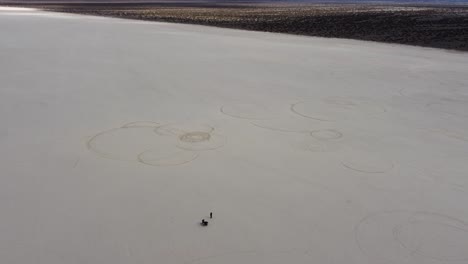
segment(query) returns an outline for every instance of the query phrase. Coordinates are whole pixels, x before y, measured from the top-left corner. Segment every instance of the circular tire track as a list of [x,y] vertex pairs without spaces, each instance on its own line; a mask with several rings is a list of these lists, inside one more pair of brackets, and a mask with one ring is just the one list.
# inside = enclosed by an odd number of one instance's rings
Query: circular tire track
[[197,143],[207,141],[209,141],[211,137],[210,133],[198,131],[194,131],[196,132],[189,132],[182,135],[179,138],[180,141],[190,143]]
[[[116,128],[104,131],[97,134],[87,141],[86,145],[89,150],[97,154],[98,156],[109,159],[125,161],[137,161],[137,155],[146,149],[156,147],[161,143],[157,136],[152,133],[152,128],[136,126],[135,127],[129,126],[130,127],[123,126],[125,127]],[[162,144],[167,148],[167,144]]]
[[220,108],[220,112],[231,117],[243,119],[254,120],[265,120],[273,118],[272,111],[268,108],[264,106],[256,104],[246,103],[240,103],[238,104],[233,104],[225,105]]
[[367,102],[355,100],[348,98],[325,98],[324,100],[318,101],[302,101],[291,105],[290,108],[291,112],[303,117],[319,121],[323,121],[334,122],[346,120],[353,118],[365,116],[369,116],[386,112],[384,107]]
[[183,135],[188,133],[197,132],[212,133],[215,129],[214,127],[207,125],[200,124],[184,123],[176,123],[174,124],[168,124],[157,127],[154,130],[155,133],[162,136],[175,136],[179,137]]
[[128,123],[122,126],[122,128],[139,127],[153,127],[153,128],[161,126],[162,125],[156,122],[148,121],[137,121],[135,122]]
[[179,148],[184,150],[197,151],[213,150],[224,146],[226,141],[224,136],[213,132],[216,130],[213,126],[187,123],[181,124],[170,124],[158,127],[153,131],[158,135],[174,137],[177,141],[176,146]]
[[149,150],[143,152],[139,154],[137,158],[139,162],[147,165],[156,166],[173,166],[185,164],[190,162],[196,159],[200,155],[196,152],[179,150],[168,154],[159,152],[155,150]]
[[468,225],[462,220],[442,214],[432,212],[420,211],[411,212],[409,211],[387,211],[370,215],[362,219],[355,228],[355,236],[356,242],[363,253],[372,259],[373,263],[401,263],[403,259],[418,257],[434,259],[440,261],[464,261],[468,260],[468,253],[465,246],[468,245]]
[[334,129],[325,129],[321,130],[315,130],[310,132],[310,135],[315,138],[319,140],[335,140],[339,139],[343,137],[343,134],[340,132]]
[[[90,138],[86,143],[88,149],[103,158],[124,161],[136,161],[147,165],[158,166],[173,166],[187,163],[197,158],[199,154],[196,150],[206,150],[215,149],[221,147],[225,142],[224,137],[210,132],[214,131],[213,127],[203,125],[193,126],[194,125],[182,126],[160,125],[159,123],[147,121],[139,121],[126,124],[121,127],[107,130],[99,133]],[[194,127],[197,129],[208,131],[189,131]]]
[[209,133],[197,131],[189,132],[180,136],[179,135],[179,140],[176,146],[181,149],[195,151],[199,151],[212,150],[217,149],[225,145],[225,141],[226,141],[224,137],[218,134],[214,133]]
[[305,118],[311,119],[319,121],[333,121],[329,119],[330,118],[316,116],[312,116],[308,114],[305,114],[298,110],[297,111],[297,106],[301,104],[304,104],[304,102],[297,102],[299,103],[291,104],[290,109],[293,113],[294,113]]
[[386,173],[394,168],[394,163],[382,157],[380,157],[375,153],[370,153],[364,152],[354,151],[348,154],[347,154],[345,158],[341,161],[342,166],[348,169],[362,173],[370,173],[375,174]]
[[281,128],[271,127],[254,123],[251,123],[255,126],[260,128],[269,130],[277,132],[292,133],[307,133],[307,131],[300,131],[285,129]]

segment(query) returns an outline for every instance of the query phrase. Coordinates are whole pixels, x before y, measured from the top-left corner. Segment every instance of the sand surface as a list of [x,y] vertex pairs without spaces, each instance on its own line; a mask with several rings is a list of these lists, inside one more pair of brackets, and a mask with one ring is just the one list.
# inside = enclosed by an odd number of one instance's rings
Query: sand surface
[[[0,12],[0,262],[7,264],[138,264],[285,264],[335,263],[350,264],[408,264],[468,263],[468,54],[431,49],[346,40],[324,39],[193,26],[52,13],[1,7]],[[198,225],[202,218],[210,220],[207,228]],[[214,219],[207,219],[210,211],[214,212]]]

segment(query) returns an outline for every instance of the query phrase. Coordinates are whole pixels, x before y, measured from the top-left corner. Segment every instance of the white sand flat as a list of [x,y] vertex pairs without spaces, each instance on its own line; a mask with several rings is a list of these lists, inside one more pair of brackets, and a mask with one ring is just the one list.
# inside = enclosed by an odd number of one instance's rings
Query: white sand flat
[[[301,264],[305,263],[338,264],[411,264],[468,263],[468,53],[348,40],[316,38],[205,27],[42,12],[37,10],[1,7],[0,16],[0,263],[11,264],[150,264]],[[206,228],[199,225],[202,217],[210,221]],[[212,210],[214,219],[207,217]]]

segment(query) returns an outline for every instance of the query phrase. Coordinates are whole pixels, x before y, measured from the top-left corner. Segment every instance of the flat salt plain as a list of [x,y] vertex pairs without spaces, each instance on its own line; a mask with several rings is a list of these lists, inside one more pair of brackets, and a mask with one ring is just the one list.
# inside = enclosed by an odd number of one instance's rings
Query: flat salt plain
[[[11,264],[39,263],[57,264],[100,263],[222,264],[384,263],[468,263],[468,54],[432,49],[347,40],[315,38],[184,25],[51,13],[35,10],[2,7],[0,11],[0,262]],[[215,214],[208,227],[201,227],[198,222],[211,211]]]

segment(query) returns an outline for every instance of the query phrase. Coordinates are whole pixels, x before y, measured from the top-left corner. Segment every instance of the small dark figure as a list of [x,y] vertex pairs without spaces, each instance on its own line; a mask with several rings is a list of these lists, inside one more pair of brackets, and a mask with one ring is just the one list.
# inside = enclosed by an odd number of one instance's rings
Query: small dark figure
[[202,218],[201,225],[203,226],[207,226],[208,224],[208,222],[203,219]]
[[213,213],[211,211],[210,213],[210,219],[214,218],[213,217]]

